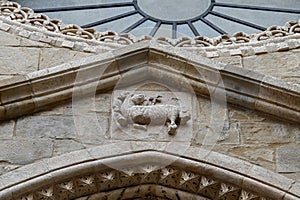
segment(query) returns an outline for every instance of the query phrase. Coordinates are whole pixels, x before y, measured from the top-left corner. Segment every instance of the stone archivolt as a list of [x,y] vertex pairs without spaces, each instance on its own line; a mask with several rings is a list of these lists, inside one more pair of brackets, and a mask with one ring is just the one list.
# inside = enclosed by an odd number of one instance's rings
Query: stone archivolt
[[[127,171],[120,171],[108,168],[104,171],[100,171],[96,173],[90,174],[69,179],[37,189],[19,197],[18,200],[53,199],[99,199],[134,199],[145,198],[174,199],[190,199],[187,197],[192,197],[196,199],[241,200],[265,200],[270,199],[244,189],[239,186],[224,182],[205,175],[171,166],[160,169],[152,165],[143,165],[138,167],[141,173],[134,173],[127,169]],[[135,167],[134,171],[138,171]]]
[[[254,179],[250,175],[246,175],[241,172],[248,170],[236,168],[237,166],[251,169],[251,164],[237,161],[231,160],[236,166],[234,171],[219,166],[215,163],[211,164],[209,160],[204,163],[194,158],[178,158],[172,165],[162,166],[160,162],[163,160],[174,159],[175,157],[169,154],[150,151],[138,153],[128,154],[112,157],[98,150],[106,150],[97,146],[96,152],[104,157],[92,160],[88,157],[84,159],[79,163],[73,160],[73,165],[64,159],[58,163],[57,157],[43,162],[48,163],[48,170],[39,172],[42,174],[37,174],[34,164],[20,171],[25,170],[28,177],[24,180],[12,172],[1,180],[7,180],[7,177],[14,179],[14,177],[20,180],[9,181],[7,188],[0,190],[0,198],[8,200],[12,199],[17,200],[34,200],[75,199],[79,200],[122,199],[186,199],[209,200],[276,200],[280,199],[291,200],[298,198],[285,190],[291,185],[282,186],[286,189],[277,189],[279,184],[281,177],[270,172],[261,171],[259,176]],[[117,153],[121,151],[127,152],[128,149],[118,149],[116,145],[111,150]],[[85,152],[77,151],[68,156],[78,156]],[[222,156],[219,161],[224,162],[228,157]],[[117,169],[112,168],[107,166],[117,164]],[[271,178],[273,183],[267,180]],[[266,179],[262,181],[262,177]]]
[[47,15],[34,13],[33,9],[21,7],[17,2],[0,1],[0,16],[10,20],[19,22],[23,24],[39,28],[45,31],[49,31],[57,33],[61,33],[68,36],[73,36],[84,39],[109,43],[115,43],[127,45],[146,40],[155,40],[162,44],[180,47],[207,47],[237,44],[242,44],[267,40],[275,38],[278,38],[300,33],[300,26],[299,22],[292,21],[287,23],[283,26],[270,26],[267,30],[257,34],[248,34],[241,32],[235,34],[231,36],[229,34],[214,38],[209,38],[201,36],[193,38],[185,37],[177,39],[172,39],[163,37],[155,39],[150,36],[136,37],[130,34],[118,34],[114,32],[97,32],[95,29],[91,28],[84,29],[77,25],[69,24],[65,24],[61,21],[56,19],[50,19]]

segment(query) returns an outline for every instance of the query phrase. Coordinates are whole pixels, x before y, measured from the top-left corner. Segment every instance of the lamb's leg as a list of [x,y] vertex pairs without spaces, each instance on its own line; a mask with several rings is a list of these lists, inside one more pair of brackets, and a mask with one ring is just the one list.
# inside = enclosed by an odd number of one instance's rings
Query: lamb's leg
[[173,113],[172,114],[170,117],[170,122],[167,123],[168,130],[168,134],[170,135],[174,135],[177,129],[177,124],[175,122],[177,115]]

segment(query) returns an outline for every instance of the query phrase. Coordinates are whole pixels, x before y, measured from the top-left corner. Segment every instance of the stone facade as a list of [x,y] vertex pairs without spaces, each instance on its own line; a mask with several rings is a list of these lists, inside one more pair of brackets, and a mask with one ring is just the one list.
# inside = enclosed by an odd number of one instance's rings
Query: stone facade
[[[14,20],[2,15],[7,5],[0,11],[0,90],[1,96],[0,119],[0,199],[117,199],[120,195],[126,199],[150,198],[159,199],[300,199],[300,167],[298,162],[300,153],[300,104],[300,67],[299,50],[300,46],[299,23],[290,23],[283,27],[277,27],[281,35],[276,35],[274,27],[265,32],[253,36],[239,35],[211,39],[203,38],[169,40],[171,39],[136,38],[130,35],[102,34],[86,32],[79,35],[74,31],[81,27],[63,29],[54,24],[61,31],[51,32],[47,27],[39,28],[29,24],[32,19],[25,15],[26,20]],[[128,87],[133,85],[152,102],[133,105],[144,111],[142,116],[137,114],[131,119],[138,124],[137,129],[142,132],[151,128],[150,119],[160,119],[164,138],[154,142],[156,135],[149,141],[144,138],[128,137],[118,133],[119,121],[115,119],[117,111],[116,104],[119,94],[117,90],[129,91]],[[164,159],[173,161],[163,166],[148,170],[151,166],[146,167],[147,162],[140,165],[132,166],[131,152],[154,151],[154,158],[159,161]],[[189,116],[184,125],[181,107],[177,107],[170,103],[169,94],[173,94],[189,108]],[[104,167],[100,164],[108,157],[114,163],[114,157],[123,163],[121,169],[114,166]],[[156,113],[154,109],[160,109],[158,101],[165,102],[164,98],[169,100],[162,104],[163,111]],[[178,161],[172,160],[169,154],[184,156]],[[140,168],[136,173],[131,173],[127,166]],[[224,95],[226,102],[212,101],[217,96],[220,100]],[[164,108],[171,107],[176,110],[172,120],[171,111]],[[31,180],[34,187],[27,187],[25,180]],[[221,133],[214,138],[209,138],[217,130]],[[149,83],[138,85],[144,79],[149,79]],[[122,146],[124,141],[129,142],[129,146]],[[19,6],[15,4],[9,6],[15,9]],[[153,116],[144,114],[153,111]],[[130,126],[126,129],[137,131]],[[102,67],[106,70],[100,73]],[[129,159],[128,163],[122,161]]]

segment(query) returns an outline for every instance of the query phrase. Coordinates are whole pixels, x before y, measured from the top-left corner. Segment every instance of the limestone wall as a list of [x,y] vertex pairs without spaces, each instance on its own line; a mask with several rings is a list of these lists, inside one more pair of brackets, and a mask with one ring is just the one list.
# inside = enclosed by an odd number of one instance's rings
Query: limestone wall
[[[111,93],[96,95],[96,108],[91,108],[91,112],[96,110],[102,131],[89,132],[89,123],[85,128],[92,138],[78,136],[78,129],[75,125],[72,110],[71,102],[62,103],[51,110],[0,123],[0,175],[24,165],[43,159],[82,149],[100,145],[106,143],[110,137]],[[251,110],[246,110],[229,105],[227,114],[228,118],[225,125],[224,136],[215,146],[212,150],[245,160],[283,174],[291,178],[300,180],[299,152],[300,146],[300,128],[298,124],[281,121]],[[0,30],[0,79],[9,78],[19,74],[23,74],[51,67],[67,62],[92,55],[99,54],[108,50],[86,52],[82,49],[70,49],[28,39]],[[249,51],[234,54],[225,47],[216,48],[212,51],[202,47],[185,49],[199,55],[204,55],[218,61],[273,76],[295,83],[300,83],[300,71],[299,46],[293,45],[296,48],[257,53]],[[197,116],[194,121],[192,145],[205,148],[211,148],[201,145],[203,131],[207,128],[208,119],[210,119],[210,101],[199,96],[196,102],[199,107]],[[295,39],[291,39],[290,43],[296,44]],[[248,49],[255,49],[255,47],[248,47]],[[220,52],[216,54],[212,52]]]
[[[50,110],[6,122],[2,122],[0,128],[0,137],[1,141],[0,146],[1,169],[0,173],[3,174],[20,166],[34,162],[40,159],[52,157],[74,151],[106,144],[111,142],[110,128],[109,123],[111,123],[111,93],[97,94],[95,100],[95,107],[90,105],[91,99],[85,99],[83,103],[89,105],[90,112],[96,112],[97,116],[97,120],[101,129],[94,129],[95,121],[86,122],[84,127],[75,124],[71,103],[67,103],[58,106]],[[192,145],[197,147],[211,150],[248,161],[272,170],[294,179],[300,179],[299,167],[300,130],[299,125],[281,121],[268,116],[263,115],[254,111],[239,109],[230,105],[228,107],[228,118],[225,125],[224,136],[217,141],[213,148],[209,145],[203,144],[204,133],[209,126],[209,122],[211,115],[211,105],[210,101],[199,96],[196,102],[199,108],[197,115],[194,119],[194,138],[191,142]]]
[[[205,48],[201,47],[197,48],[183,48],[186,50],[202,56],[205,56],[224,63],[258,72],[264,74],[276,77],[288,82],[296,83],[300,84],[300,61],[299,57],[300,53],[300,44],[299,39],[292,38],[279,42],[270,40],[270,44],[264,44],[242,47],[238,46],[234,47],[229,47],[223,46],[212,48]],[[71,61],[92,55],[103,53],[118,47],[116,46],[101,48],[101,47],[94,51],[88,50],[84,48],[70,48],[54,45],[48,43],[25,38],[5,31],[0,31],[0,65],[0,79],[8,78],[18,74],[24,74],[58,65],[66,62]]]

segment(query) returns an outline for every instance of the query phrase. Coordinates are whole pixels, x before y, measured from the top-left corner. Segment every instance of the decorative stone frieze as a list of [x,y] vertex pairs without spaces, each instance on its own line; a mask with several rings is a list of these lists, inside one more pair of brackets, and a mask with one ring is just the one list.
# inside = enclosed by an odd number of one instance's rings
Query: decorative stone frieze
[[[23,37],[38,41],[49,43],[52,45],[69,48],[76,50],[91,52],[101,52],[100,43],[103,48],[114,48],[144,41],[154,40],[163,45],[186,48],[196,47],[205,49],[214,48],[217,52],[220,48],[231,49],[234,51],[240,47],[249,45],[255,48],[258,46],[262,47],[268,43],[279,43],[280,45],[274,50],[277,51],[281,51],[289,49],[299,48],[299,42],[295,45],[293,39],[299,39],[300,27],[299,22],[293,21],[287,23],[283,26],[270,26],[267,30],[257,34],[248,34],[241,32],[231,35],[224,35],[214,38],[209,38],[201,36],[198,36],[194,38],[184,37],[177,39],[172,39],[163,37],[159,38],[153,38],[150,36],[137,37],[130,34],[118,34],[114,32],[98,32],[92,28],[88,28],[84,29],[77,25],[71,24],[65,24],[61,21],[56,19],[50,19],[47,15],[34,13],[33,9],[21,7],[17,2],[4,1],[0,1],[0,30],[11,32]],[[265,50],[260,49],[255,50],[255,54],[259,54]],[[96,49],[92,47],[96,45]],[[270,49],[269,51],[275,51]]]
[[[75,163],[78,158],[69,161],[53,159],[43,161],[46,171],[31,171],[39,164],[34,164],[27,171],[26,177],[31,174],[33,177],[27,182],[12,182],[11,186],[0,190],[0,198],[9,200],[64,199],[119,199],[191,199],[208,200],[212,199],[243,200],[275,200],[284,198],[287,200],[297,199],[297,194],[291,191],[287,191],[293,183],[288,179],[284,178],[285,183],[290,183],[279,190],[277,186],[281,177],[272,173],[243,162],[230,159],[233,165],[247,167],[244,169],[240,169],[233,166],[227,166],[235,170],[232,171],[220,166],[220,162],[230,158],[225,156],[222,161],[221,155],[214,153],[214,156],[219,157],[218,164],[208,157],[204,163],[197,158],[178,158],[173,164],[163,167],[159,164],[163,160],[173,159],[171,155],[151,151],[149,152],[137,153],[108,158],[111,153],[107,153],[97,152],[102,155],[102,159],[92,159],[87,157],[79,163]],[[11,176],[7,175],[1,176],[2,180],[13,179],[16,175],[16,179],[22,179],[11,171]],[[123,151],[125,154],[129,149],[118,150],[116,146],[110,150],[116,154]],[[109,163],[117,163],[122,168],[118,169],[108,167]],[[253,179],[253,171],[259,174]],[[83,152],[71,153],[74,156]],[[250,174],[243,174],[243,171],[248,171]],[[204,152],[198,151],[199,155]]]

